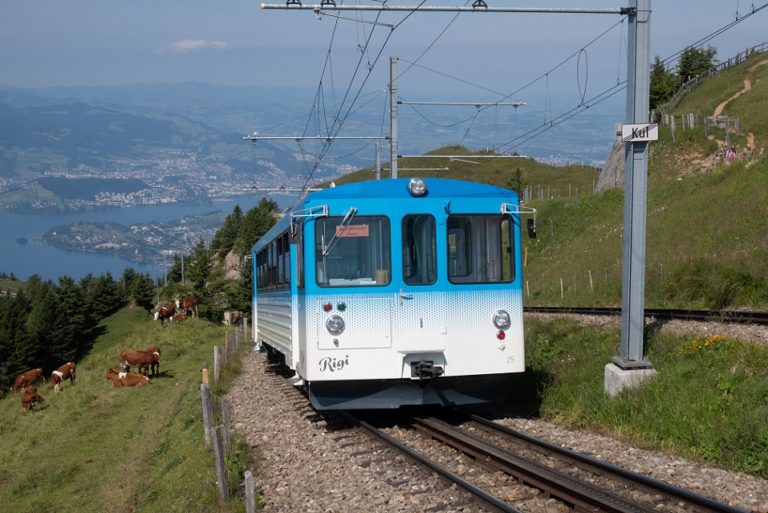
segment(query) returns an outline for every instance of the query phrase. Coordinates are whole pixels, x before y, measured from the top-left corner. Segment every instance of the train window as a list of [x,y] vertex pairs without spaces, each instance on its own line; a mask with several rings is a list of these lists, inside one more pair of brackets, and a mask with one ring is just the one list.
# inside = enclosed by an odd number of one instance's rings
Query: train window
[[403,218],[402,229],[403,275],[404,282],[410,285],[428,285],[436,282],[436,239],[435,218],[430,215],[408,215]]
[[315,255],[317,284],[322,287],[377,286],[389,284],[391,277],[390,232],[389,219],[383,216],[350,216],[343,224],[343,217],[331,217],[318,219],[315,224]]
[[448,217],[447,232],[448,278],[453,283],[489,283],[510,282],[514,280],[514,272],[515,266],[513,246],[513,223],[511,217],[496,215],[454,215]]

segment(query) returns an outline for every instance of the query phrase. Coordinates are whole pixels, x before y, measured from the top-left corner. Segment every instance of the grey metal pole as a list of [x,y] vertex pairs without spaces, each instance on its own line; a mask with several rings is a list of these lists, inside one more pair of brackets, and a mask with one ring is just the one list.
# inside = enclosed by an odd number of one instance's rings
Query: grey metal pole
[[[644,357],[644,295],[647,198],[648,142],[627,142],[625,150],[625,180],[622,289],[622,312],[620,356],[613,361],[621,368],[647,368],[652,365]],[[628,123],[645,123],[649,121],[649,55],[651,0],[630,0],[630,7],[637,9],[628,16],[628,66],[626,115]]]
[[397,92],[396,79],[397,57],[391,56],[390,59],[390,162],[391,178],[395,179],[398,177],[397,168],[397,153],[398,149],[397,130]]
[[375,174],[376,180],[381,180],[381,150],[380,143],[376,142],[375,147]]

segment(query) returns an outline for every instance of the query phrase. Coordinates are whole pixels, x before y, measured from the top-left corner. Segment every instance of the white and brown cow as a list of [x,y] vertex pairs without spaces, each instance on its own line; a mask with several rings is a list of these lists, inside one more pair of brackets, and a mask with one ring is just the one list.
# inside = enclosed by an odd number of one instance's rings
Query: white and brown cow
[[161,351],[159,345],[151,345],[144,351],[153,355],[153,360],[150,366],[150,371],[153,376],[157,376],[159,374],[159,370],[161,355]]
[[37,368],[35,369],[28,370],[17,376],[13,385],[11,388],[11,391],[19,391],[28,386],[34,385],[38,381],[43,380],[43,368]]
[[176,308],[181,311],[183,311],[188,315],[194,318],[198,316],[198,299],[192,296],[185,296],[176,300]]
[[59,391],[61,383],[69,378],[71,384],[73,384],[75,380],[75,376],[76,364],[73,362],[67,362],[53,371],[50,377],[50,381],[55,392]]
[[223,321],[225,325],[229,325],[228,326],[237,324],[241,321],[242,317],[242,312],[235,310],[228,310],[224,312]]
[[161,325],[165,324],[166,321],[171,322],[176,309],[175,305],[172,303],[167,303],[155,309],[154,318],[155,321],[160,321]]
[[159,369],[159,361],[160,359],[159,352],[156,354],[152,352],[131,350],[125,350],[120,353],[120,358],[121,366],[126,373],[129,372],[131,367],[137,367],[140,373],[147,374],[154,364],[157,363]]
[[25,410],[32,411],[32,410],[36,404],[44,402],[43,397],[38,394],[36,387],[32,386],[26,386],[21,392],[21,402],[22,406]]
[[112,380],[115,387],[127,387],[140,386],[150,384],[150,379],[146,376],[139,374],[134,374],[123,372],[118,372],[111,368],[107,371],[106,378]]

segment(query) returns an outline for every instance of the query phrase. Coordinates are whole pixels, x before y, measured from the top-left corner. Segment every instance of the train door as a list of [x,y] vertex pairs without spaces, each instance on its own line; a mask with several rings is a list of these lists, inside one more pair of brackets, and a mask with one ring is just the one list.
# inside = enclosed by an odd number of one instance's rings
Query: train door
[[436,218],[430,214],[403,215],[401,227],[401,241],[402,265],[399,288],[396,299],[395,344],[399,351],[405,354],[441,352],[445,349],[445,341],[447,333],[445,313],[445,293],[437,286],[438,278],[438,248]]

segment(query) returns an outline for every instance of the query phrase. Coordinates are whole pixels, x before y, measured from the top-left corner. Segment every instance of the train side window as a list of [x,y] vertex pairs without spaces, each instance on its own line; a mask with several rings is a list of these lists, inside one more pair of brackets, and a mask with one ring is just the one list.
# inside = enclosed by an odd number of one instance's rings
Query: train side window
[[303,223],[299,222],[292,227],[291,238],[291,242],[295,244],[296,258],[296,285],[299,289],[304,288],[304,258]]
[[515,279],[514,238],[514,224],[511,217],[506,215],[450,215],[447,222],[448,256],[448,276],[450,281],[457,284],[474,283],[509,283]]
[[472,254],[471,249],[472,235],[471,224],[469,218],[465,216],[450,216],[447,223],[448,261],[448,270],[449,278],[452,281],[457,278],[469,276],[472,268]]
[[408,215],[403,218],[402,229],[403,277],[405,283],[411,285],[429,285],[436,282],[436,237],[435,218],[430,215]]

